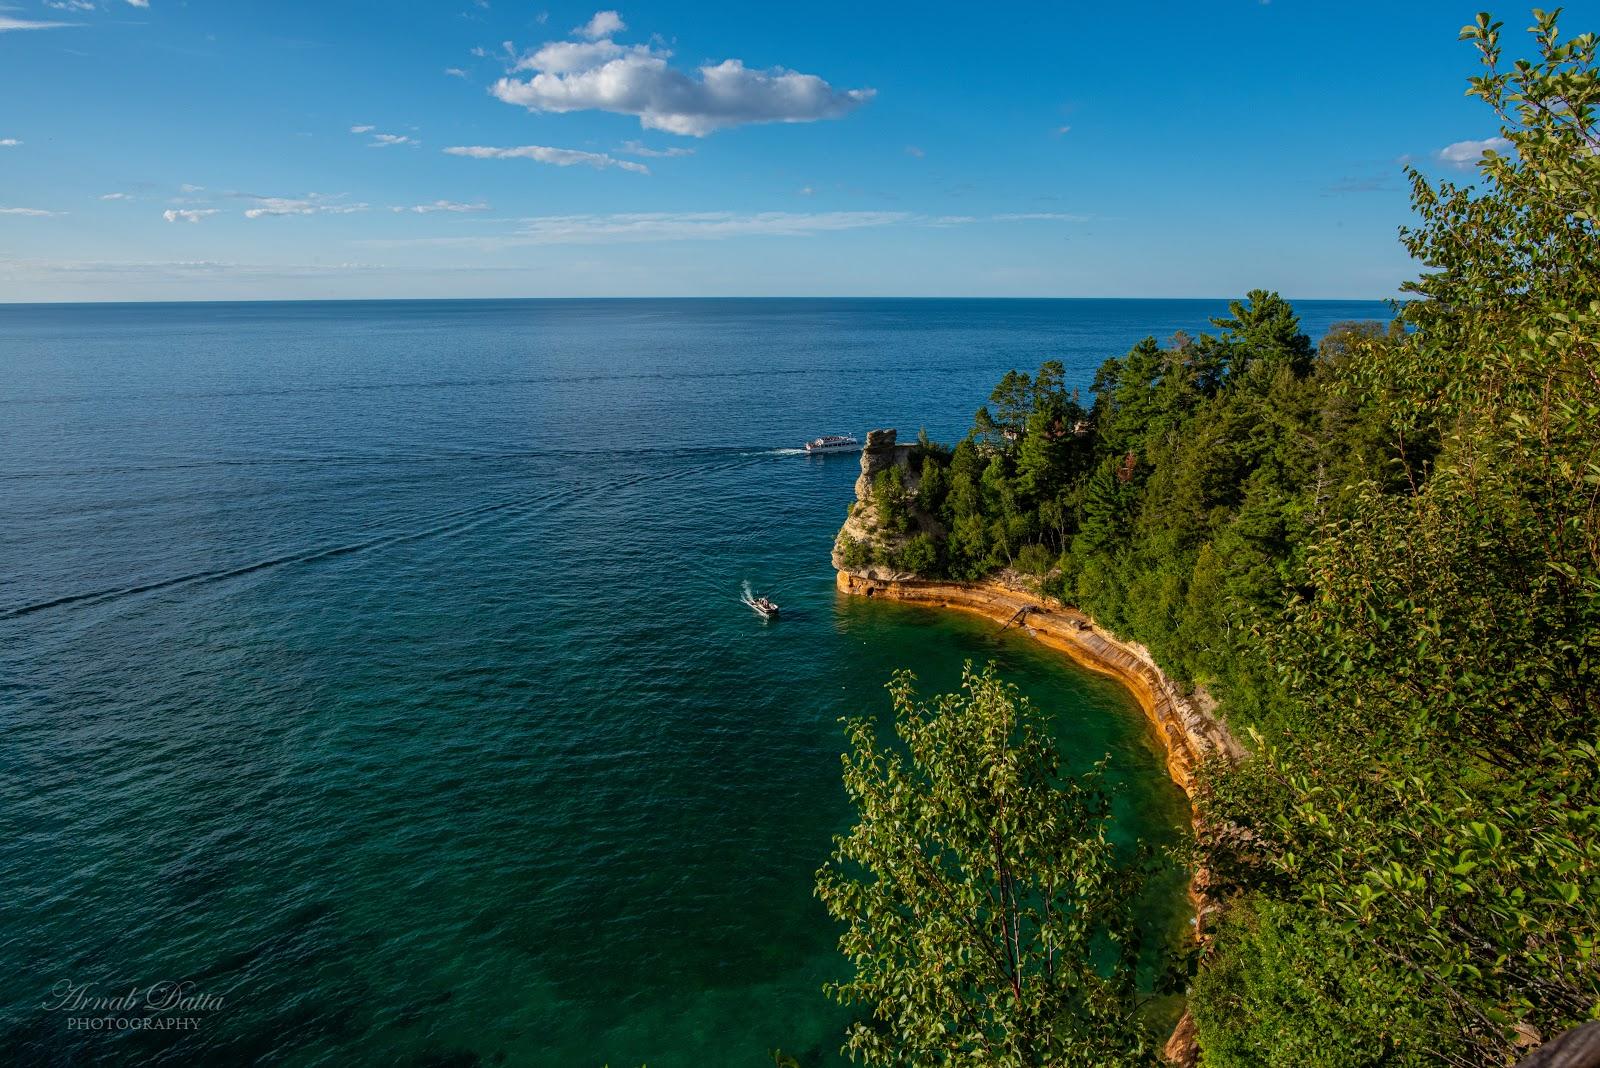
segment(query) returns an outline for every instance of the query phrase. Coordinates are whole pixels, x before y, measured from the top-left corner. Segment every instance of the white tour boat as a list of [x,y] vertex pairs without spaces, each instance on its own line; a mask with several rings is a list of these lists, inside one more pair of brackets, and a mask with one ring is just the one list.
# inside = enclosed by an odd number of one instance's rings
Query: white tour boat
[[804,446],[806,453],[852,452],[861,450],[861,444],[855,437],[847,435],[826,435],[808,442]]

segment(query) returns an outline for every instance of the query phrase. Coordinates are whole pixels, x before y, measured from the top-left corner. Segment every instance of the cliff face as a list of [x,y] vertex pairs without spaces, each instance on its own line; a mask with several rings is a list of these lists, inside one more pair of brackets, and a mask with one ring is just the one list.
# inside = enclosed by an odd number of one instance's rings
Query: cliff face
[[[851,505],[848,516],[835,541],[832,555],[833,567],[875,579],[888,580],[915,578],[915,572],[906,570],[897,562],[906,545],[919,533],[942,538],[945,532],[936,519],[919,508],[921,467],[916,460],[917,446],[896,444],[897,430],[870,430],[861,454],[861,472],[855,484],[856,501]],[[893,500],[886,500],[874,490],[881,474],[891,473]],[[860,558],[862,553],[870,554],[868,559]]]

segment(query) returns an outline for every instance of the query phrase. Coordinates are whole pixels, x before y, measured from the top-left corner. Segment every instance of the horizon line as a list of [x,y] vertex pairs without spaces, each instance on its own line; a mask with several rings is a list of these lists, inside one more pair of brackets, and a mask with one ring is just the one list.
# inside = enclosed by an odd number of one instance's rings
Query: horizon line
[[[356,304],[530,302],[537,301],[750,301],[773,300],[806,301],[870,301],[875,300],[928,301],[1229,301],[1243,299],[1245,294],[1221,296],[1105,296],[1017,295],[997,296],[923,295],[774,295],[715,295],[675,296],[665,295],[445,297],[358,297],[265,298],[111,299],[12,301],[0,301],[0,308],[85,306],[208,304]],[[1288,302],[1384,303],[1417,299],[1406,294],[1382,297],[1292,297],[1278,293]]]

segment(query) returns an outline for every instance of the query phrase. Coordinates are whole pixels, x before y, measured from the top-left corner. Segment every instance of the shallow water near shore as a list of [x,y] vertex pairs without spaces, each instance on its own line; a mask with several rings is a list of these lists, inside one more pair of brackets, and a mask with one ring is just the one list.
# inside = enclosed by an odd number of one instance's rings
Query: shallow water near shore
[[[912,668],[929,694],[955,685],[963,660],[992,660],[1051,716],[1070,768],[1111,756],[1120,840],[1176,841],[1187,814],[1136,703],[1115,684],[979,617],[839,597],[827,553],[851,496],[858,458],[794,455],[805,437],[888,426],[955,439],[1002,372],[1056,356],[1085,389],[1098,363],[1147,335],[1202,330],[1223,301],[500,301],[0,308],[0,720],[6,732],[0,779],[0,1061],[16,1063],[751,1065],[778,1046],[808,1064],[834,1064],[846,1015],[819,988],[842,972],[833,927],[811,895],[812,876],[850,816],[839,782],[840,716],[888,709],[883,685],[896,667]],[[82,1033],[49,1004],[56,983],[86,984],[101,996],[180,979],[224,1000],[187,1032]],[[1143,905],[1153,931],[1183,930],[1182,875],[1174,870]],[[1375,302],[1301,305],[1314,338],[1339,319],[1383,317]],[[783,620],[766,624],[738,602],[742,580],[783,604]]]

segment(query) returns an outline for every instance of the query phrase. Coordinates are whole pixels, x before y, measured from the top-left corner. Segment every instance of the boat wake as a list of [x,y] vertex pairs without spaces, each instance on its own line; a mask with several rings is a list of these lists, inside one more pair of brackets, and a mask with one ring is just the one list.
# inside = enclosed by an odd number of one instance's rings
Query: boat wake
[[521,518],[531,514],[557,512],[580,505],[584,500],[648,482],[659,483],[697,477],[752,464],[750,456],[737,455],[663,474],[650,470],[625,478],[593,483],[577,493],[570,489],[550,490],[485,502],[440,513],[416,515],[389,528],[368,532],[366,537],[305,548],[216,569],[210,569],[107,588],[71,593],[19,605],[0,606],[0,620],[16,619],[59,608],[87,607],[172,589],[214,584],[284,567],[314,564],[341,557],[366,553],[428,539],[458,535],[493,520]]

